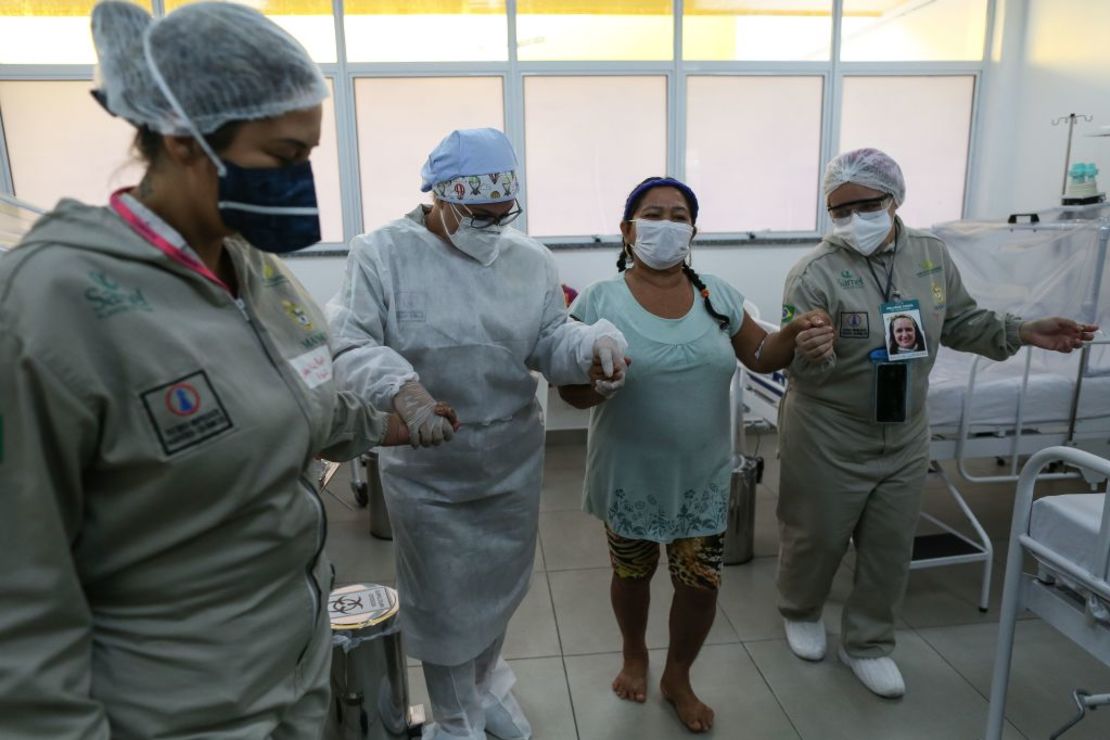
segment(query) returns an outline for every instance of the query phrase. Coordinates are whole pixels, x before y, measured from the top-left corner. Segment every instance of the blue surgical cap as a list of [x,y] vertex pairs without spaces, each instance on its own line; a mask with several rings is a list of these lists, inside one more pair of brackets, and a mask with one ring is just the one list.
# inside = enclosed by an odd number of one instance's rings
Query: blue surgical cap
[[[455,130],[440,142],[428,157],[421,171],[422,183],[421,192],[429,192],[435,187],[437,197],[459,202],[486,203],[511,201],[515,198],[516,187],[500,187],[505,181],[497,179],[508,176],[510,186],[516,186],[517,159],[511,144],[505,134],[493,128]],[[466,178],[483,178],[482,194],[467,189],[466,197],[452,197],[452,188],[440,188],[435,186],[451,183]],[[489,174],[497,178],[491,183],[484,181]]]

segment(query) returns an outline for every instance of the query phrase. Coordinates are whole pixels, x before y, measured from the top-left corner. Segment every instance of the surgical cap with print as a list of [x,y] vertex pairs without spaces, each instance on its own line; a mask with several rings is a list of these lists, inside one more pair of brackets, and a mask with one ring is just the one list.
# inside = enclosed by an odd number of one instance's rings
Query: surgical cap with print
[[[92,30],[98,57],[98,97],[110,112],[129,121],[167,135],[190,135],[195,133],[181,115],[187,116],[200,134],[208,134],[233,121],[265,119],[316,106],[329,96],[329,89],[318,68],[301,45],[285,31],[256,10],[237,4],[221,2],[200,2],[184,6],[157,20],[139,6],[119,0],[108,0],[97,5],[92,13]],[[178,111],[157,82],[157,74],[181,107]]]
[[483,204],[513,201],[519,190],[519,181],[517,177],[517,159],[511,144],[505,134],[493,128],[455,130],[441,141],[428,157],[421,171],[422,192],[434,191],[435,197],[449,202]]
[[899,206],[904,202],[906,189],[905,181],[900,167],[890,156],[879,150],[872,148],[862,148],[841,154],[828,163],[825,172],[823,189],[826,198],[839,187],[847,183],[853,183],[892,195]]

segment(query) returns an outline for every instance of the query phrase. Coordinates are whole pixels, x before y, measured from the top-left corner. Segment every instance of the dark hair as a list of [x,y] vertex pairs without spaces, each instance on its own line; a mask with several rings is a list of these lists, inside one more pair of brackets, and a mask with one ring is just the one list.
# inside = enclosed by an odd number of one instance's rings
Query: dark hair
[[[696,222],[698,210],[698,200],[690,187],[673,178],[649,177],[644,180],[633,189],[626,200],[623,221],[630,221],[638,208],[647,192],[657,187],[675,187],[683,196],[691,213],[691,221]],[[710,300],[710,292],[698,273],[688,264],[683,263],[682,271],[701,295],[707,312],[718,322],[722,331],[728,331],[730,321],[728,317],[717,311]],[[627,260],[631,246],[622,241],[621,251],[616,264],[619,273],[627,270]]]
[[623,215],[623,221],[630,221],[632,216],[639,207],[646,193],[653,189],[660,187],[673,187],[680,191],[684,198],[691,213],[691,222],[696,223],[699,207],[697,197],[689,186],[675,178],[667,177],[652,176],[641,181],[631,192],[626,200]]
[[910,314],[899,314],[891,318],[888,327],[888,350],[891,355],[897,353],[899,347],[895,339],[894,330],[894,323],[898,320],[905,319],[910,321],[913,326],[915,334],[915,344],[912,351],[919,352],[925,351],[926,348],[923,334],[916,320]]
[[[161,155],[163,135],[146,125],[139,125],[133,143],[133,147],[143,161],[149,165],[156,164]],[[229,147],[244,121],[232,121],[225,124],[212,133],[205,136],[205,140],[214,151],[218,153]]]

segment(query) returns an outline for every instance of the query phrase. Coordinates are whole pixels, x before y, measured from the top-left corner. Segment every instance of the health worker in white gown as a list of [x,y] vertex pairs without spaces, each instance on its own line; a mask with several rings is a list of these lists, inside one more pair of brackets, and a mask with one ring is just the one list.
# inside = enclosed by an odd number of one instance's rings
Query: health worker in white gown
[[[553,256],[544,246],[506,224],[519,214],[517,160],[505,135],[491,128],[451,132],[432,152],[422,170],[423,192],[432,192],[434,202],[351,242],[344,287],[327,307],[336,342],[335,365],[340,382],[381,408],[395,408],[406,421],[418,447],[381,450],[381,479],[394,530],[401,617],[409,654],[422,661],[435,721],[424,737],[484,740],[486,731],[503,739],[531,737],[531,729],[510,691],[515,679],[500,655],[507,623],[529,587],[536,542],[544,447],[544,429],[532,369],[557,385],[592,382],[601,392],[612,393],[623,383],[627,343],[607,320],[590,325],[569,321]],[[437,400],[450,403],[458,413],[459,429],[433,413]]]

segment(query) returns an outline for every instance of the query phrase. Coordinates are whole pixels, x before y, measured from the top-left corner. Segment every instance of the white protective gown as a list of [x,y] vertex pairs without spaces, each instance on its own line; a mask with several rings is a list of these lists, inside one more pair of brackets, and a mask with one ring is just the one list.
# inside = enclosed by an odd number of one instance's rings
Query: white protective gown
[[380,229],[352,240],[344,286],[326,307],[336,347],[335,368],[338,381],[379,408],[388,409],[402,383],[418,378],[436,400],[453,405],[463,426],[452,441],[435,448],[384,447],[380,452],[381,477],[394,531],[402,622],[409,654],[425,662],[451,667],[475,658],[506,630],[507,623],[528,589],[535,551],[543,458],[544,429],[530,368],[540,371],[554,384],[586,384],[595,336],[617,332],[607,321],[591,326],[569,321],[554,259],[545,247],[515,229],[505,228],[496,261],[485,267],[427,230],[422,207]]

